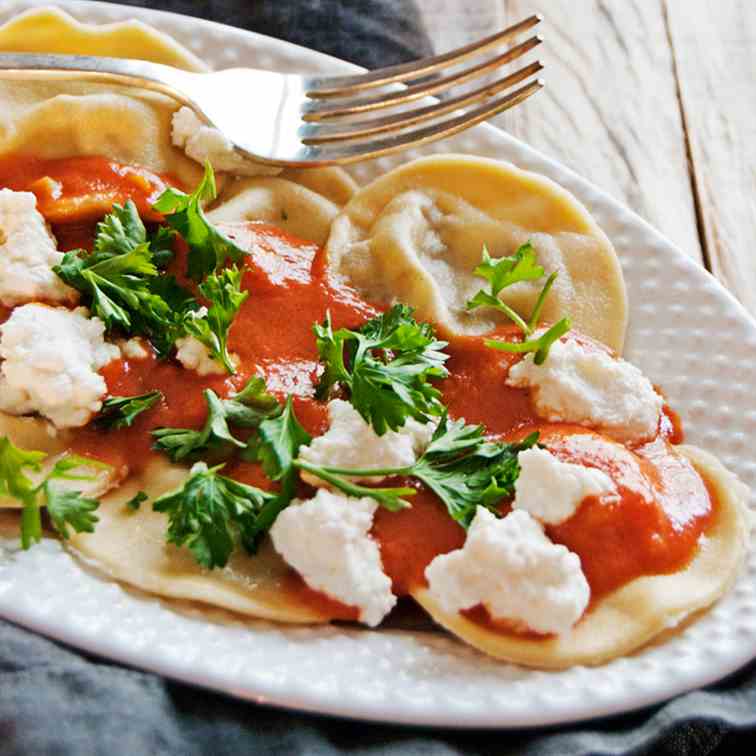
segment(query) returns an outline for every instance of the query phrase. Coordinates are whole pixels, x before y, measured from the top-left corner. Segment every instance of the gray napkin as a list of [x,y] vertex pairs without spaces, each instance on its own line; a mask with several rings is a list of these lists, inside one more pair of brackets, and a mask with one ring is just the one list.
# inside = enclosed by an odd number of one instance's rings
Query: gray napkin
[[[751,741],[747,728],[756,728],[756,666],[752,665],[720,684],[639,713],[567,727],[516,732],[452,731],[368,724],[261,707],[92,658],[0,621],[0,755],[110,756],[160,754],[175,756],[242,754],[291,754],[395,756],[473,754],[505,756],[562,756],[566,754],[648,754],[678,756],[729,753]],[[410,0],[134,0],[123,0],[126,4],[170,10],[219,21],[299,43],[371,68],[428,55],[431,46]]]

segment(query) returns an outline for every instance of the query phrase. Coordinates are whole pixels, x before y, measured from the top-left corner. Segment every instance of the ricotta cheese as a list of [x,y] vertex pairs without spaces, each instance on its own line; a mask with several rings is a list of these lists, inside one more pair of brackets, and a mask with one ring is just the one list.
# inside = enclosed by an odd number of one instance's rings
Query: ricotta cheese
[[16,192],[9,189],[0,189],[0,302],[8,307],[34,301],[74,303],[78,301],[78,292],[67,286],[51,269],[62,260],[63,254],[56,249],[56,242],[47,227],[43,217],[36,208],[36,196],[29,192]]
[[254,176],[263,175],[275,175],[281,172],[280,168],[260,164],[244,158],[236,152],[231,142],[218,130],[203,123],[190,107],[183,106],[172,116],[172,140],[174,145],[182,149],[189,158],[201,164],[209,160],[215,171],[225,171],[238,175]]
[[588,496],[596,496],[617,498],[616,488],[611,478],[601,470],[561,461],[545,449],[532,448],[519,453],[518,458],[520,469],[519,476],[515,483],[515,497],[512,509],[525,511],[544,524],[559,524],[570,518],[577,510],[584,499]]
[[37,413],[51,420],[57,428],[79,427],[85,425],[100,408],[107,389],[105,381],[97,371],[120,354],[118,347],[104,341],[105,324],[97,317],[90,318],[87,310],[83,308],[72,310],[35,303],[17,307],[0,329],[0,356],[4,360],[0,368],[0,410],[17,415]]
[[[185,369],[196,371],[201,376],[226,374],[226,369],[223,364],[211,358],[209,349],[201,342],[191,335],[177,339],[175,343],[177,348],[176,357]],[[231,355],[232,362],[237,362],[236,355]]]
[[371,498],[354,498],[322,489],[313,498],[305,501],[296,500],[278,516],[270,532],[274,548],[301,576],[310,587],[359,610],[359,620],[368,625],[376,627],[397,602],[391,591],[391,580],[383,571],[378,543],[369,535],[377,503]]
[[555,544],[547,538],[541,525],[525,511],[514,511],[500,519],[487,509],[479,506],[462,548],[437,557],[428,565],[425,572],[431,594],[446,612],[455,612],[483,604],[493,619],[509,622],[517,629],[534,631],[541,634],[562,634],[570,630],[582,615],[588,604],[591,590],[582,571],[579,557],[564,546]]
[[[389,467],[405,467],[413,464],[429,444],[436,426],[433,422],[423,424],[411,418],[397,431],[389,430],[380,437],[352,406],[349,402],[336,399],[328,403],[329,429],[325,434],[314,439],[309,446],[300,447],[299,457],[310,464],[321,466],[366,469],[377,469]],[[312,485],[325,486],[329,484],[303,471],[302,478]],[[385,476],[355,476],[350,480],[357,481],[381,482]]]
[[134,337],[127,340],[123,339],[117,343],[124,357],[131,360],[139,360],[146,359],[150,354],[149,348],[145,340],[139,337]]
[[654,437],[658,426],[664,400],[638,368],[622,359],[614,358],[604,352],[589,350],[575,340],[556,341],[550,349],[549,356],[542,365],[536,365],[532,353],[510,368],[507,384],[511,386],[532,388],[534,405],[537,413],[548,421],[569,422],[599,428],[608,435],[622,442],[636,442]]

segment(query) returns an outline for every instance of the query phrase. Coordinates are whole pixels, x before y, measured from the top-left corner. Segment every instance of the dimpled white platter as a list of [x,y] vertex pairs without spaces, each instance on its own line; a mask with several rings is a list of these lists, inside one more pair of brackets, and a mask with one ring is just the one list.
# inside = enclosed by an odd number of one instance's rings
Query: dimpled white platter
[[[124,663],[257,702],[363,719],[461,727],[518,727],[562,723],[640,708],[711,683],[756,657],[756,548],[734,589],[707,614],[665,642],[598,668],[579,667],[560,672],[531,671],[492,660],[441,633],[397,630],[365,630],[332,626],[305,628],[246,620],[218,611],[203,611],[129,590],[83,566],[51,539],[25,553],[13,542],[0,540],[0,616],[37,632]],[[548,176],[577,195],[613,241],[621,260],[630,298],[630,327],[625,355],[665,390],[682,416],[688,441],[711,451],[755,490],[756,468],[750,441],[756,437],[756,394],[750,385],[756,370],[756,324],[724,288],[645,222],[570,170],[493,127],[485,125],[420,150],[353,166],[350,170],[361,184],[418,155],[458,151],[503,159]],[[177,39],[213,67],[249,66],[296,72],[349,73],[356,67],[307,49],[231,27],[167,13],[92,2],[56,2],[79,19],[99,24],[136,17]],[[0,9],[0,23],[25,10],[51,2],[6,0]]]

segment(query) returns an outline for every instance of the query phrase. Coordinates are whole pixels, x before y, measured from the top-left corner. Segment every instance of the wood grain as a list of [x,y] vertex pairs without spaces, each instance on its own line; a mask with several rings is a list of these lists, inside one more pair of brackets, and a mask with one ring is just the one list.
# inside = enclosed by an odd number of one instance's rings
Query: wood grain
[[754,45],[756,41],[756,8],[750,0],[729,0],[723,3],[712,3],[707,0],[667,0],[667,17],[678,73],[681,99],[687,130],[700,223],[707,260],[711,270],[741,301],[751,313],[756,313],[756,67],[754,63]]
[[437,50],[445,50],[489,33],[538,11],[546,17],[541,29],[546,41],[537,54],[546,63],[546,89],[527,103],[499,117],[494,122],[545,153],[560,160],[638,212],[696,260],[702,258],[674,68],[661,0],[626,0],[610,2],[586,0],[501,0],[497,3],[475,0],[463,3],[450,0],[419,0],[421,11]]

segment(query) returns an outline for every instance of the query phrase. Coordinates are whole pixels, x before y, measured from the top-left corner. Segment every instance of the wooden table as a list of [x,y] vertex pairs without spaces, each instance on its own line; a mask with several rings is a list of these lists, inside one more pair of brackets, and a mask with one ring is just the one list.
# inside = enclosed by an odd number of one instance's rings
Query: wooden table
[[751,313],[756,315],[756,3],[748,0],[434,0],[416,0],[436,50],[443,51],[484,36],[538,11],[545,17],[540,30],[546,41],[536,53],[545,64],[546,89],[521,106],[496,118],[494,123],[550,156],[560,160],[626,204],[668,236],[678,246],[713,272],[740,300]]

